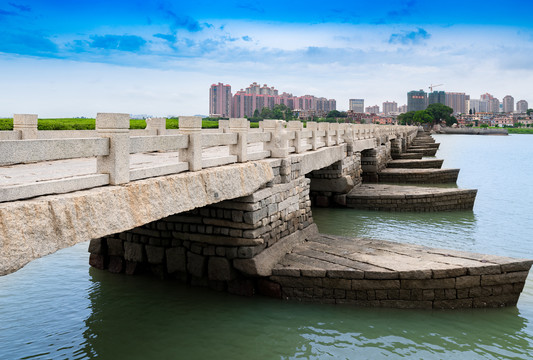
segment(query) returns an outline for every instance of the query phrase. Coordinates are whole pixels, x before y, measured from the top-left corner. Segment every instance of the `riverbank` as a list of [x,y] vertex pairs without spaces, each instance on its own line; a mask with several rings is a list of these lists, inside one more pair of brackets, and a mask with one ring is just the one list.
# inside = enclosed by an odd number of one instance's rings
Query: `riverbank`
[[507,128],[509,134],[533,134],[533,128]]
[[454,134],[475,135],[508,135],[508,130],[503,128],[460,128],[442,127],[434,133],[441,134]]

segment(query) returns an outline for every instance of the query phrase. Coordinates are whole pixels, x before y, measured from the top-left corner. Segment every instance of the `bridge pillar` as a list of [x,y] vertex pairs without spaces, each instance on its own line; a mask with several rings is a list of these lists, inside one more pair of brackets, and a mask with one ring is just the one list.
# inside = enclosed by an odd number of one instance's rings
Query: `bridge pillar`
[[312,137],[308,140],[311,146],[311,150],[315,151],[318,147],[318,137],[317,133],[318,129],[318,123],[316,122],[307,122],[307,129],[311,131],[312,131]]
[[261,125],[264,131],[268,131],[272,134],[271,141],[267,142],[265,148],[271,152],[271,157],[276,158],[286,158],[289,154],[289,143],[288,134],[284,126],[285,121],[281,120],[266,119],[261,122]]
[[230,145],[230,153],[237,156],[237,162],[247,162],[247,138],[249,127],[249,123],[248,119],[244,118],[229,118],[229,130],[226,130],[226,132],[237,133],[238,139],[236,145]]
[[187,148],[180,151],[180,161],[188,162],[189,166],[189,171],[198,171],[202,169],[202,150],[201,135],[202,119],[198,116],[179,116],[179,129],[181,133],[189,136],[189,144]]
[[129,114],[111,113],[98,113],[96,119],[96,130],[100,137],[104,137],[109,139],[109,156],[97,156],[97,172],[101,174],[109,174],[109,184],[114,185],[128,183],[130,179],[130,143],[129,134],[130,118]]

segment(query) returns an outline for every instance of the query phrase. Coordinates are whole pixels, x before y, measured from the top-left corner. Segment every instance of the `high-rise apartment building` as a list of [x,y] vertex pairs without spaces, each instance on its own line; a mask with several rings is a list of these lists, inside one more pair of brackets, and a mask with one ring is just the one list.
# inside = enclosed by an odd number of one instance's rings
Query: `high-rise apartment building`
[[506,95],[503,99],[502,104],[503,102],[503,112],[506,113],[510,113],[514,112],[514,99],[512,96],[508,95]]
[[528,102],[525,100],[521,100],[517,102],[516,107],[518,113],[523,113],[527,112],[528,108]]
[[405,104],[403,105],[401,105],[398,109],[400,114],[401,113],[406,113],[407,111],[407,105]]
[[397,113],[398,111],[398,106],[396,102],[392,101],[393,102],[385,101],[387,102],[383,102],[382,106],[383,112],[386,116],[387,115],[391,113]]
[[492,95],[488,93],[486,93],[482,95],[481,94],[480,99],[481,101],[486,103],[486,112],[493,113],[498,113],[499,111],[500,104],[499,100]]
[[467,106],[467,101],[470,100],[469,96],[464,93],[456,92],[446,92],[445,97],[445,105],[452,108],[455,114],[462,114],[467,113],[469,109]]
[[414,111],[425,110],[427,107],[427,93],[421,89],[422,90],[416,91],[412,91],[408,92],[407,97],[407,110],[410,111]]
[[264,107],[273,109],[276,104],[285,104],[289,109],[298,111],[305,114],[316,114],[320,116],[325,116],[329,111],[336,110],[336,102],[334,99],[318,98],[312,95],[306,95],[298,97],[285,92],[280,95],[278,91],[273,87],[268,87],[266,84],[262,86],[254,82],[250,86],[235,93],[232,103],[232,117],[252,117],[257,109],[260,113]]
[[471,111],[475,113],[479,113],[480,111],[480,100],[478,99],[471,99],[469,102],[469,111]]
[[209,97],[209,112],[210,116],[231,117],[231,103],[232,99],[231,86],[219,83],[217,84],[212,84],[210,88]]
[[438,103],[445,105],[446,103],[446,93],[443,91],[434,91],[428,94],[428,105]]
[[379,114],[379,106],[377,105],[372,106],[366,107],[365,112],[369,114]]
[[349,99],[349,110],[350,110],[356,113],[364,113],[364,99]]
[[495,113],[499,113],[500,111],[500,103],[499,99],[495,98],[489,100],[489,112]]
[[469,110],[471,110],[476,113],[489,113],[489,102],[488,100],[475,99],[471,99],[469,102],[470,108],[469,106]]

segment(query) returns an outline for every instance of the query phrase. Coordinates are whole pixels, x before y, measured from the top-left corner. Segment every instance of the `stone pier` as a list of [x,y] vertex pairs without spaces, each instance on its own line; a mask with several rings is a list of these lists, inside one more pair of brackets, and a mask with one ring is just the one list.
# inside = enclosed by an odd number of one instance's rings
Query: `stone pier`
[[161,277],[172,277],[196,286],[206,286],[242,295],[252,295],[256,284],[250,276],[260,274],[263,267],[274,266],[269,259],[257,262],[256,256],[262,253],[277,253],[278,249],[283,250],[287,243],[303,242],[317,231],[313,223],[310,196],[310,179],[299,175],[299,164],[296,160],[288,165],[287,160],[269,160],[275,177],[263,188],[247,196],[224,201],[167,217],[128,231],[92,240],[89,248],[91,265],[115,273],[137,274],[149,272]]
[[280,285],[283,298],[307,302],[350,304],[365,307],[379,307],[441,309],[478,308],[512,306],[516,305],[533,261],[486,255],[377,240],[357,239],[326,235],[321,235],[294,248],[291,253],[287,254],[273,270],[269,280]]

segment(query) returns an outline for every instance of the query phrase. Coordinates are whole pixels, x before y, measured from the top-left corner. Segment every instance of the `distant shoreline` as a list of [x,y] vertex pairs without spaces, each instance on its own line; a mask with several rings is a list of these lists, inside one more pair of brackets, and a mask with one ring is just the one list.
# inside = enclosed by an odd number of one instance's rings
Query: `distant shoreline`
[[476,135],[504,135],[504,136],[509,134],[508,129],[480,128],[453,128],[445,127],[447,128],[442,128],[438,131],[435,131],[435,133],[440,134],[455,134]]

